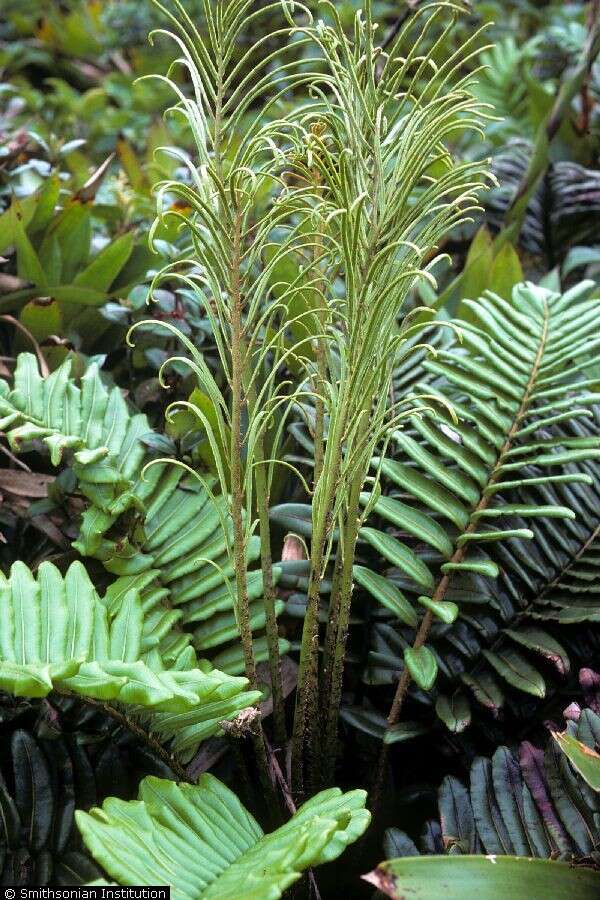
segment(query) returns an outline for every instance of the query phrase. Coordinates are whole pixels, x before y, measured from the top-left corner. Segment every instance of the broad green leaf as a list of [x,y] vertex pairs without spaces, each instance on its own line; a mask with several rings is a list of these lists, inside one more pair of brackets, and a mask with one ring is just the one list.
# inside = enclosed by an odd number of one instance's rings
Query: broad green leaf
[[[460,294],[461,298],[473,299],[478,298],[489,285],[489,280],[494,258],[491,235],[486,226],[482,226],[477,232],[469,248],[460,283]],[[469,312],[461,302],[458,311],[458,317],[467,321],[472,321]]]
[[22,223],[15,217],[13,221],[13,242],[16,248],[17,256],[17,273],[18,277],[28,282],[32,282],[41,293],[45,293],[48,285],[47,278],[39,257],[24,229]]
[[575,768],[585,780],[595,791],[600,792],[600,754],[583,743],[567,732],[561,733],[552,731],[553,738]]
[[410,896],[411,900],[438,900],[442,896],[447,900],[463,900],[468,897],[476,897],[480,900],[532,900],[536,898],[551,898],[555,900],[593,900],[600,891],[600,872],[555,861],[505,856],[472,856],[450,855],[411,857],[403,858],[382,863],[374,871],[363,877],[388,897],[398,900]]
[[427,590],[433,590],[434,584],[433,576],[427,567],[411,549],[390,535],[369,527],[362,527],[359,532],[360,537],[364,539],[390,562],[410,577],[421,587]]
[[510,301],[513,287],[523,281],[523,272],[519,257],[511,243],[506,242],[495,255],[486,287],[493,291],[501,297]]
[[99,292],[107,292],[127,262],[132,252],[135,240],[134,233],[130,231],[118,237],[103,248],[87,267],[76,275],[73,284],[79,287],[89,288]]
[[401,591],[387,578],[362,566],[353,565],[353,575],[357,582],[377,600],[394,614],[403,622],[412,627],[416,627],[418,619],[414,609]]

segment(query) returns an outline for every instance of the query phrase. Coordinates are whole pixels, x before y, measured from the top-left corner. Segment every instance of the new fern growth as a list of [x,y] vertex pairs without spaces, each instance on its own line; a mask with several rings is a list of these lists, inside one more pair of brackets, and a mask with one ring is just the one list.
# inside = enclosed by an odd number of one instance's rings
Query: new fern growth
[[[311,571],[300,661],[299,685],[294,726],[293,771],[299,791],[303,788],[305,757],[313,758],[312,782],[333,776],[346,637],[350,613],[355,545],[364,516],[359,505],[373,455],[410,411],[410,401],[388,402],[394,363],[413,348],[407,341],[417,331],[409,315],[398,328],[404,299],[420,277],[431,278],[435,251],[445,232],[472,212],[485,181],[485,165],[456,162],[447,146],[465,130],[480,129],[486,112],[470,93],[471,75],[463,75],[464,64],[474,55],[479,35],[473,34],[466,47],[437,66],[433,60],[436,43],[427,51],[429,34],[439,26],[442,42],[461,9],[454,3],[426,4],[401,30],[386,52],[381,49],[370,3],[356,16],[353,40],[346,37],[334,5],[324,2],[323,8],[332,25],[321,22],[306,31],[320,48],[325,68],[318,82],[318,102],[304,114],[306,123],[311,123],[312,149],[299,175],[314,188],[313,204],[323,228],[321,269],[327,286],[325,360],[317,379],[328,424],[326,440],[319,425],[318,405],[315,430],[316,477],[312,502]],[[318,608],[320,583],[330,556],[333,530],[338,527],[339,537],[320,685],[324,740],[320,762],[316,761],[318,674]]]
[[[356,541],[363,516],[359,506],[373,455],[408,412],[404,398],[390,409],[388,399],[394,362],[416,328],[409,319],[397,326],[404,298],[420,277],[431,278],[435,249],[445,233],[473,210],[486,177],[483,163],[455,161],[448,147],[466,130],[480,129],[486,113],[470,92],[473,75],[463,70],[477,51],[478,33],[439,66],[433,59],[462,8],[451,2],[425,4],[383,52],[369,1],[356,18],[353,40],[346,37],[334,5],[322,3],[323,21],[313,22],[307,9],[296,3],[275,3],[250,14],[248,2],[205,3],[206,31],[200,35],[179,1],[169,16],[181,55],[167,78],[179,99],[172,112],[185,117],[195,140],[197,160],[181,156],[188,179],[158,185],[159,220],[171,215],[181,220],[191,243],[187,265],[169,266],[154,279],[175,278],[194,291],[211,324],[228,391],[221,391],[198,350],[184,341],[206,405],[183,404],[195,411],[209,437],[223,494],[230,489],[237,618],[250,682],[256,684],[247,592],[246,548],[256,521],[260,532],[270,662],[278,739],[284,732],[268,513],[274,461],[290,406],[308,390],[316,394],[316,460],[308,601],[304,623],[294,725],[292,772],[298,794],[332,776]],[[265,55],[262,40],[236,58],[236,41],[249,16],[281,16],[281,25],[270,36],[294,38],[282,50]],[[317,613],[321,581],[330,556],[334,529],[340,530],[323,668],[319,679]],[[306,82],[313,98],[283,111],[283,98]],[[181,65],[193,86],[193,98],[184,96],[173,77]],[[300,260],[297,278],[278,281],[278,273],[292,259]],[[260,115],[241,131],[241,118],[260,98]],[[317,746],[319,693],[325,739],[320,760]],[[284,379],[294,369],[307,379],[293,387]],[[307,44],[315,58],[301,59],[297,51]],[[251,59],[256,69],[244,74]]]

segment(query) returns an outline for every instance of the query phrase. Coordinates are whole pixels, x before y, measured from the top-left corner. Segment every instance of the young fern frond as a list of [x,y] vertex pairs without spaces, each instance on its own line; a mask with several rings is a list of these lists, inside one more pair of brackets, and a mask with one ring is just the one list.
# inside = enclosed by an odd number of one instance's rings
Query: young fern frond
[[[265,462],[276,456],[276,447],[265,444],[285,411],[287,384],[266,373],[279,371],[283,346],[280,320],[285,312],[286,292],[270,310],[264,311],[266,269],[264,260],[282,211],[269,199],[274,190],[280,192],[283,154],[278,148],[284,124],[271,119],[284,93],[311,79],[302,58],[285,59],[290,49],[284,41],[294,23],[291,14],[311,16],[303,5],[282,0],[253,10],[250,0],[224,0],[204,4],[205,30],[200,35],[179,0],[174,0],[174,13],[157,3],[173,25],[170,34],[183,54],[172,66],[182,65],[192,81],[193,97],[187,99],[169,73],[166,79],[179,100],[171,112],[184,117],[193,135],[197,160],[186,162],[190,182],[170,180],[157,185],[158,223],[171,216],[180,221],[189,238],[192,256],[186,265],[167,266],[154,278],[154,289],[168,278],[180,279],[191,290],[210,321],[226,383],[226,393],[217,386],[198,352],[188,346],[198,377],[200,391],[206,394],[212,411],[209,417],[198,407],[196,411],[215,453],[222,493],[230,492],[233,529],[230,551],[234,562],[237,613],[248,678],[255,684],[256,674],[252,647],[245,552],[257,517],[261,540],[261,554],[277,740],[283,742],[285,730],[268,516],[273,467]],[[239,56],[242,30],[259,17],[272,26],[274,17],[281,21]],[[289,244],[298,241],[299,229],[294,225],[285,243],[276,249],[272,265],[285,256]],[[255,104],[260,110],[248,126],[246,119]],[[308,41],[307,37],[295,44],[294,51]],[[279,45],[274,52],[266,45],[274,43]]]
[[[443,142],[465,130],[481,127],[486,112],[472,97],[469,78],[464,76],[465,48],[438,67],[433,62],[434,49],[427,48],[428,32],[442,22],[444,35],[462,8],[452,3],[430,3],[415,12],[384,56],[378,47],[370,2],[356,17],[353,41],[345,33],[333,3],[322,4],[332,25],[321,23],[303,29],[320,48],[325,68],[314,88],[315,102],[304,111],[303,124],[310,136],[310,153],[296,157],[294,169],[302,183],[314,185],[314,218],[321,222],[323,255],[320,266],[325,284],[333,285],[338,275],[345,283],[339,296],[330,290],[323,324],[330,337],[323,344],[324,359],[317,380],[325,407],[316,417],[316,478],[312,507],[311,577],[303,635],[294,732],[294,774],[298,791],[303,791],[305,753],[313,756],[311,779],[318,780],[314,743],[317,712],[318,609],[319,587],[331,552],[333,528],[338,527],[340,532],[323,667],[321,708],[325,711],[323,759],[324,777],[330,779],[334,762],[344,652],[352,585],[352,563],[360,525],[359,504],[372,456],[395,425],[387,403],[398,340],[397,323],[404,299],[419,277],[431,277],[425,264],[447,230],[477,208],[477,197],[485,182],[485,166],[480,163],[457,163]],[[473,34],[465,55],[469,58],[478,37]],[[328,421],[326,440],[319,421]]]

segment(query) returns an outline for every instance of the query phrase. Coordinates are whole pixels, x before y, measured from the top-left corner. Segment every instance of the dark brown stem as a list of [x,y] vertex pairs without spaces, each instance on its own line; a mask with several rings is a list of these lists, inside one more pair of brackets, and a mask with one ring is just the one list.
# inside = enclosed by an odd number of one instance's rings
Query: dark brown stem
[[130,719],[127,715],[116,708],[104,702],[77,694],[71,691],[56,688],[52,691],[61,696],[67,697],[89,705],[100,710],[129,731],[149,748],[164,764],[168,766],[180,781],[193,782],[193,779],[189,777],[186,770],[178,761],[161,743],[158,739],[154,737],[138,723]]

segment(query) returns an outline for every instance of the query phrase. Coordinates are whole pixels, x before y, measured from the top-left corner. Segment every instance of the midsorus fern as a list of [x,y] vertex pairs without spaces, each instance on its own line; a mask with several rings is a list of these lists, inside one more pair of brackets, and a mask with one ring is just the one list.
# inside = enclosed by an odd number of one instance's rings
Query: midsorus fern
[[72,562],[64,577],[50,561],[42,561],[35,576],[23,562],[17,561],[12,566],[8,578],[0,574],[2,617],[0,625],[0,688],[18,697],[45,697],[52,691],[101,702],[105,710],[132,728],[134,718],[142,717],[160,740],[138,731],[182,778],[186,774],[160,743],[174,738],[172,749],[189,757],[203,740],[219,731],[222,721],[233,718],[260,698],[257,691],[246,691],[248,680],[223,674],[205,662],[198,663],[191,646],[170,659],[160,651],[160,640],[135,588],[129,589],[116,605],[108,595],[100,599],[81,562]]
[[[451,611],[454,619],[460,613],[452,595],[453,579],[468,574],[496,578],[501,568],[520,576],[529,566],[520,562],[519,542],[533,540],[545,554],[549,543],[537,523],[543,520],[546,531],[554,518],[564,519],[566,529],[581,505],[575,490],[596,481],[597,464],[589,471],[580,466],[600,459],[598,436],[582,432],[579,423],[590,417],[598,398],[589,380],[581,378],[597,340],[598,315],[593,283],[584,283],[560,296],[527,284],[515,288],[511,304],[492,294],[467,304],[475,319],[460,324],[465,349],[446,349],[424,365],[437,379],[426,384],[430,397],[438,396],[443,405],[438,414],[425,410],[410,420],[411,428],[396,432],[393,440],[408,462],[386,464],[401,482],[403,491],[454,524],[447,530],[452,539],[426,592],[418,599],[426,610],[413,641],[404,651],[404,665],[387,723],[395,727],[412,677],[423,690],[430,690],[435,680],[438,662],[427,642],[432,625]],[[486,666],[515,686],[539,697],[544,695],[543,681],[514,645],[522,644],[561,655],[549,634],[544,641],[541,629],[527,639],[527,617],[538,615],[537,600],[521,612],[524,628],[507,635],[511,638],[501,654],[484,648]],[[458,423],[451,420],[446,412],[450,403],[460,418]],[[430,492],[424,491],[424,477],[430,480]],[[478,693],[465,672],[463,680]],[[421,537],[435,549],[425,533]],[[569,603],[562,600],[567,617]],[[531,556],[533,569],[540,564]],[[586,614],[594,618],[591,605]],[[383,746],[381,766],[387,751]]]
[[[221,497],[213,502],[204,486],[188,478],[184,469],[160,463],[143,472],[151,456],[144,442],[153,436],[146,416],[131,410],[118,387],[106,387],[95,362],[87,368],[81,379],[72,378],[70,358],[44,379],[34,356],[24,352],[17,357],[12,388],[0,379],[0,432],[5,434],[13,451],[19,454],[36,446],[36,440],[49,449],[52,464],[62,469],[60,479],[74,475],[75,487],[89,502],[81,514],[78,533],[72,547],[83,556],[97,558],[109,574],[118,577],[107,589],[113,609],[130,589],[139,590],[152,640],[173,661],[192,640],[197,650],[212,657],[215,666],[237,676],[245,670],[238,647],[225,646],[238,635],[228,582],[234,573],[226,552],[232,525],[227,513],[227,497]],[[262,572],[248,572],[251,627],[254,633],[265,625]],[[254,535],[246,547],[248,565],[260,555],[260,539]],[[259,659],[265,658],[264,637],[255,639],[254,646]],[[193,636],[175,627],[179,623],[193,628]],[[276,583],[280,570],[273,568],[273,579]],[[44,510],[51,508],[51,499],[44,501]]]
[[[427,656],[429,672],[419,673],[413,694],[455,733],[464,731],[485,707],[495,717],[507,710],[553,694],[569,672],[570,662],[593,646],[594,630],[564,626],[598,620],[595,544],[598,536],[598,396],[593,382],[570,365],[593,348],[598,316],[594,285],[589,281],[562,296],[526,285],[516,288],[512,302],[515,313],[541,302],[565,310],[563,338],[574,328],[563,373],[549,389],[554,393],[529,405],[526,431],[514,440],[512,459],[522,461],[491,489],[487,489],[511,425],[506,395],[496,373],[474,372],[492,352],[507,355],[508,344],[498,346],[488,328],[456,321],[459,338],[444,342],[427,328],[427,342],[437,347],[437,355],[415,367],[398,366],[395,394],[413,398],[421,408],[390,441],[386,457],[372,459],[373,471],[379,470],[381,496],[373,503],[366,492],[359,499],[371,508],[359,535],[353,575],[359,596],[354,634],[370,632],[363,682],[374,687],[394,684],[423,616],[432,613]],[[484,488],[501,519],[480,547],[472,548],[436,603],[432,597],[470,521],[468,503],[479,503]],[[315,410],[305,403],[302,412],[308,426],[294,423],[289,430],[305,454],[294,459],[310,465],[315,449],[309,433]],[[386,718],[364,708],[346,707],[343,719],[357,723],[361,715],[373,734],[385,736]],[[273,519],[285,527],[303,528],[304,507],[282,504],[272,510]],[[384,739],[398,738],[412,730],[394,722]],[[498,312],[505,302],[491,296],[480,301]],[[435,717],[422,714],[422,727],[434,728]],[[517,385],[514,361],[504,374]],[[425,392],[430,397],[428,410],[417,397]],[[289,585],[291,577],[284,564],[282,580]],[[549,415],[548,400],[556,403],[555,416]],[[493,726],[497,733],[503,727],[501,718]],[[460,491],[472,491],[470,502]]]
[[[210,441],[222,493],[229,494],[233,533],[229,549],[234,569],[236,614],[250,683],[256,679],[247,588],[246,550],[258,518],[276,734],[279,742],[284,741],[285,729],[268,517],[268,501],[278,443],[286,413],[287,383],[281,383],[282,360],[290,355],[284,344],[286,302],[294,293],[294,288],[265,309],[262,302],[269,289],[269,275],[290,246],[308,246],[313,241],[299,227],[293,228],[265,265],[265,256],[272,246],[272,229],[289,218],[288,206],[264,201],[281,188],[285,156],[278,148],[282,132],[293,127],[293,118],[270,121],[286,91],[311,80],[303,57],[281,61],[291,47],[263,54],[264,36],[239,56],[240,35],[250,20],[269,21],[268,38],[284,41],[293,25],[290,13],[310,15],[300,3],[274,2],[254,11],[248,0],[204,4],[206,30],[200,35],[180,2],[174,1],[175,16],[159,3],[155,4],[169,17],[182,57],[174,64],[183,66],[192,81],[194,99],[186,98],[169,75],[166,79],[179,98],[173,112],[185,116],[194,137],[197,162],[177,152],[189,174],[189,181],[171,181],[158,185],[158,222],[170,215],[180,219],[190,242],[187,266],[166,267],[155,279],[155,287],[165,278],[178,279],[193,291],[210,322],[226,384],[225,394],[217,385],[201,355],[189,341],[184,343],[205,404],[174,404],[169,415],[184,407],[195,412]],[[163,201],[165,197],[177,197],[190,212],[184,214]],[[261,112],[247,123],[255,102]],[[297,52],[308,40],[303,38],[293,46]]]

